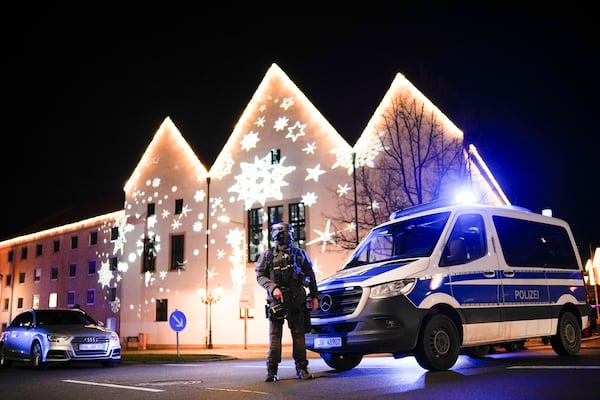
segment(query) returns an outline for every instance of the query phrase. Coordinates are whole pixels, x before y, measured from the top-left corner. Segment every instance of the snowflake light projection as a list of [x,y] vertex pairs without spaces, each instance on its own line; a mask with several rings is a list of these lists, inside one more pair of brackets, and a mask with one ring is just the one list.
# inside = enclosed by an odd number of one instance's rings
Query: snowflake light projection
[[289,184],[283,180],[285,176],[297,168],[294,166],[283,166],[287,157],[283,156],[278,164],[271,164],[271,155],[268,154],[260,160],[256,155],[253,163],[249,163],[243,162],[239,164],[242,171],[240,175],[234,176],[237,182],[228,189],[229,192],[238,193],[237,200],[243,200],[246,209],[250,209],[255,202],[257,202],[264,206],[267,200],[271,198],[281,200],[282,198],[281,188]]
[[258,137],[259,133],[251,131],[252,132],[250,132],[244,136],[241,142],[241,146],[242,150],[250,151],[251,149],[256,148],[256,145],[259,140],[260,142],[260,138]]
[[354,169],[353,162],[353,158],[352,154],[347,152],[342,149],[333,149],[330,153],[335,154],[336,158],[336,162],[332,165],[332,169],[339,168],[337,167],[345,168],[347,172],[347,175],[351,175]]
[[214,173],[214,178],[221,179],[226,176],[230,174],[235,163],[231,154],[232,153],[228,153],[220,158],[213,167]]
[[111,281],[113,277],[113,273],[110,269],[110,265],[108,261],[102,261],[101,263],[101,267],[98,271],[98,283],[100,283],[102,288],[107,287],[110,285],[110,281]]

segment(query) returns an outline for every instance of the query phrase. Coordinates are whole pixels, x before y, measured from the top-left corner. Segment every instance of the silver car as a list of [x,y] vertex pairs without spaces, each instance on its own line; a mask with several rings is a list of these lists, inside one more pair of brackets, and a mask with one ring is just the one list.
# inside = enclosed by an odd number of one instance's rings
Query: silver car
[[105,327],[84,311],[79,309],[54,309],[30,309],[22,312],[13,319],[11,323],[2,333],[0,341],[0,367],[9,366],[12,361],[22,361],[29,362],[32,367],[38,369],[46,368],[49,363],[80,361],[98,361],[105,366],[111,366],[117,364],[121,359],[121,348],[119,336],[116,332]]

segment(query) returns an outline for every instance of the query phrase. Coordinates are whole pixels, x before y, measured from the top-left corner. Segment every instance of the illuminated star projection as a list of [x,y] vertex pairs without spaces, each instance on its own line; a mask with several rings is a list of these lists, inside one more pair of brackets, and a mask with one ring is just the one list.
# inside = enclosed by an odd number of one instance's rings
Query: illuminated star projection
[[294,166],[283,166],[287,157],[283,156],[278,164],[271,164],[271,155],[268,154],[260,160],[256,155],[253,163],[240,162],[240,167],[242,171],[241,175],[234,176],[237,182],[228,189],[229,192],[238,193],[237,200],[243,200],[247,210],[252,208],[252,205],[257,202],[264,206],[267,200],[271,198],[281,200],[282,198],[281,188],[289,184],[283,178],[288,174],[297,168]]
[[298,120],[293,126],[289,127],[288,128],[288,132],[286,136],[286,138],[291,138],[293,142],[296,142],[297,138],[301,136],[305,136],[305,134],[304,130],[307,124],[301,124]]
[[306,168],[307,173],[308,173],[305,179],[307,181],[311,179],[315,181],[316,182],[318,182],[319,176],[325,173],[327,171],[325,171],[320,168],[320,164],[318,164],[313,168]]
[[328,244],[335,244],[334,238],[335,232],[330,232],[331,226],[331,221],[327,220],[325,228],[323,231],[321,231],[314,229],[312,230],[319,235],[317,238],[311,241],[306,243],[307,246],[317,243],[321,243],[322,247],[322,253],[325,252]]

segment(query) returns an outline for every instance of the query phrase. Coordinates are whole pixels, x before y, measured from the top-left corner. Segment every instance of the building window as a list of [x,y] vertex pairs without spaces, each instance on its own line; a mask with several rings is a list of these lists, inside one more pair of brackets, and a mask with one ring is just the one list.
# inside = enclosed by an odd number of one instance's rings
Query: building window
[[8,311],[9,307],[9,298],[4,298],[3,301],[3,311]]
[[32,308],[36,309],[39,308],[39,304],[40,296],[39,294],[34,294],[32,297]]
[[156,251],[155,246],[155,238],[145,237],[143,240],[142,272],[155,272]]
[[54,253],[56,253],[60,251],[60,241],[58,240],[54,240],[53,245],[53,249]]
[[119,231],[118,227],[114,227],[112,228],[111,229],[111,241],[117,240],[119,237]]
[[14,258],[14,251],[12,250],[11,249],[8,253],[8,262],[12,262]]
[[116,287],[110,287],[108,290],[108,301],[111,302],[115,302],[117,298],[117,291]]
[[111,256],[109,260],[110,270],[113,271],[117,271],[118,267],[118,260],[117,256]]
[[52,280],[56,280],[58,278],[58,274],[59,268],[56,266],[52,266],[51,269],[51,274],[50,279]]
[[248,226],[249,234],[248,257],[249,262],[256,262],[263,251],[262,245],[263,241],[263,228],[264,216],[263,207],[259,208],[248,210]]
[[157,299],[156,302],[156,321],[167,321],[168,303],[168,299]]
[[268,239],[270,244],[272,235],[271,232],[271,226],[276,223],[285,222],[283,213],[284,209],[283,205],[274,206],[268,207]]
[[184,235],[172,235],[171,238],[171,269],[174,270],[184,269],[185,265],[184,254]]
[[155,215],[155,203],[148,203],[147,206],[147,217],[154,215]]
[[178,215],[182,213],[183,209],[183,199],[176,199],[175,204],[175,214]]
[[271,164],[274,165],[279,164],[281,159],[281,150],[279,149],[272,149],[271,152]]
[[19,275],[19,283],[24,283],[26,278],[26,273],[24,272],[20,272]]
[[98,232],[94,231],[95,232],[90,232],[89,238],[89,242],[90,246],[93,246],[97,244],[98,240]]
[[22,309],[24,304],[24,301],[22,297],[19,297],[17,300],[17,307],[18,309]]
[[43,244],[36,244],[36,257],[42,256],[43,252]]
[[75,292],[73,291],[68,291],[67,294],[67,306],[68,306],[72,307],[75,303]]
[[27,247],[22,247],[21,250],[21,260],[23,260],[27,259],[28,251]]
[[12,275],[10,274],[9,273],[6,277],[6,286],[11,286],[12,282]]
[[95,259],[93,260],[89,260],[88,263],[88,275],[94,275],[96,272],[96,261]]
[[78,247],[78,237],[76,236],[72,236],[71,239],[71,249],[77,249]]
[[69,264],[69,277],[75,277],[76,275],[76,264],[72,263],[73,264]]
[[33,277],[34,282],[39,282],[41,279],[41,272],[42,274],[41,268],[38,268],[34,269],[34,279]]
[[294,238],[298,247],[305,249],[306,247],[306,220],[305,207],[303,203],[293,203],[288,205],[289,222],[292,226],[294,230]]
[[57,302],[58,296],[56,292],[52,292],[51,294],[50,292],[49,298],[48,307],[53,308],[57,307]]
[[87,289],[86,302],[87,305],[94,305],[95,301],[95,289]]

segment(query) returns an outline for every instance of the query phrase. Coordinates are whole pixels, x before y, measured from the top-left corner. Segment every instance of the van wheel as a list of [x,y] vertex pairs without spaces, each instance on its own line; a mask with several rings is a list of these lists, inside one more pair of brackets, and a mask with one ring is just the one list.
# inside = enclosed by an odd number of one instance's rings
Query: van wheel
[[479,345],[477,346],[476,346],[464,348],[464,353],[468,356],[472,358],[481,358],[485,356],[489,353],[491,345]]
[[575,316],[570,312],[564,312],[559,318],[557,334],[550,338],[550,342],[553,349],[558,355],[565,356],[571,356],[576,354],[580,351],[582,335],[581,329]]
[[343,371],[350,370],[357,366],[362,360],[363,356],[360,354],[351,353],[353,354],[326,353],[321,353],[320,355],[327,365],[332,368],[339,371]]
[[450,318],[440,313],[429,318],[425,321],[420,334],[415,351],[415,359],[422,368],[433,371],[442,371],[450,369],[457,361],[460,349],[458,330]]

